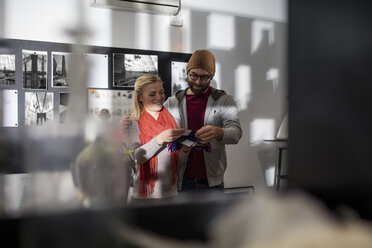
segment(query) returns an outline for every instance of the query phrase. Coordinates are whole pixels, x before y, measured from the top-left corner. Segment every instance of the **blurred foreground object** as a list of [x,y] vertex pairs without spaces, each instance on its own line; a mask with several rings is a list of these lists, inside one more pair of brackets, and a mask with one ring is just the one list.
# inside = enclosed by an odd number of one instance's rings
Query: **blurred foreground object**
[[293,193],[285,195],[262,194],[236,205],[227,211],[216,220],[211,226],[211,247],[265,248],[322,248],[326,247],[349,248],[368,248],[372,247],[372,228],[371,224],[360,220],[356,218],[343,218],[337,219],[329,213],[327,208],[318,201],[300,193]]
[[289,0],[289,23],[288,27],[289,55],[288,59],[289,73],[289,140],[288,187],[304,190],[323,200],[328,206],[335,207],[341,204],[347,205],[358,211],[359,215],[366,219],[372,220],[372,172],[371,161],[372,141],[372,112],[370,107],[372,96],[372,55],[372,1],[366,0],[341,0],[337,1],[329,0]]
[[121,151],[121,147],[111,144],[103,138],[99,137],[95,141],[84,148],[77,158],[75,172],[76,172],[77,184],[81,192],[83,204],[86,207],[118,206],[123,205],[126,201],[128,189],[127,170],[128,169],[122,160]]

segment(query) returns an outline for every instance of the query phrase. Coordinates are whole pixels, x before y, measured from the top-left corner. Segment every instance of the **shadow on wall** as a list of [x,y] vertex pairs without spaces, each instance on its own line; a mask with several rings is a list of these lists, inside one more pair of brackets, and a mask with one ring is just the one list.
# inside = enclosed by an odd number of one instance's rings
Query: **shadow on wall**
[[[254,185],[264,185],[266,170],[275,165],[275,145],[262,144],[262,139],[274,138],[285,113],[286,81],[286,24],[272,23],[272,29],[268,31],[264,29],[260,31],[261,41],[255,46],[251,43],[256,42],[253,38],[254,32],[252,28],[256,20],[249,18],[236,17],[234,25],[235,31],[235,46],[229,50],[214,49],[208,48],[215,54],[220,70],[217,85],[239,100],[237,95],[242,89],[247,91],[243,102],[239,102],[240,106],[239,115],[243,131],[243,136],[238,145],[228,146],[229,167],[225,175],[225,183],[227,187]],[[199,27],[192,30],[192,47],[208,47],[207,28],[199,23],[207,23],[208,13],[194,11],[191,18],[192,22],[191,27]],[[269,128],[273,130],[259,130],[264,133],[253,133],[251,126],[256,119],[270,120],[275,124]],[[248,75],[241,80],[238,70],[242,67],[248,68]],[[275,69],[279,72],[277,78],[271,79],[268,74],[271,69]],[[270,36],[274,34],[274,39]]]
[[[269,31],[262,30],[262,38],[254,52],[249,49],[254,41],[252,36],[253,32],[249,29],[249,34],[244,36],[247,38],[238,36],[237,41],[239,41],[238,47],[247,47],[243,54],[237,48],[237,56],[241,60],[236,64],[245,63],[249,65],[251,69],[250,87],[249,96],[244,104],[248,107],[240,111],[240,118],[242,122],[244,139],[241,140],[240,146],[236,149],[231,149],[230,154],[233,154],[233,158],[246,153],[248,157],[239,161],[247,161],[246,164],[241,164],[240,167],[251,167],[249,177],[251,182],[257,184],[270,183],[266,180],[266,175],[275,164],[276,144],[263,144],[262,139],[270,139],[274,138],[285,112],[286,80],[286,73],[285,62],[286,58],[285,47],[285,28],[284,24],[276,23],[273,27],[273,32],[275,35],[275,40],[271,43],[269,35]],[[245,26],[251,27],[254,20],[239,18],[238,23],[241,30]],[[278,77],[271,80],[268,73],[275,68],[278,72]],[[236,85],[240,85],[239,81]]]

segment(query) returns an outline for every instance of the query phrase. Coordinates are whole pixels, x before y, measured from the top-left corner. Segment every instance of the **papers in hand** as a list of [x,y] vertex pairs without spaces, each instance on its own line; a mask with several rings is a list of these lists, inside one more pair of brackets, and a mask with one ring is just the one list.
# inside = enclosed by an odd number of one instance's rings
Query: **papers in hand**
[[186,139],[186,140],[180,142],[180,143],[189,147],[191,147],[195,146],[198,142],[194,142],[190,140]]
[[189,136],[192,131],[193,133],[193,130],[185,130],[185,131],[182,136]]
[[202,143],[201,140],[195,137],[195,131],[191,130],[185,130],[185,131],[181,138],[179,138],[179,141],[180,143],[189,147],[193,147],[194,146],[198,143]]
[[[203,149],[207,151],[207,152],[211,152],[212,151],[212,147],[210,143],[208,142],[209,143],[202,142],[199,138],[195,137],[195,131],[191,130],[186,130],[182,136],[176,140],[168,144],[168,150],[172,151],[173,152],[181,149],[182,144],[187,146],[189,147],[193,147],[197,150],[199,151]],[[203,146],[196,145],[199,143],[203,144]]]

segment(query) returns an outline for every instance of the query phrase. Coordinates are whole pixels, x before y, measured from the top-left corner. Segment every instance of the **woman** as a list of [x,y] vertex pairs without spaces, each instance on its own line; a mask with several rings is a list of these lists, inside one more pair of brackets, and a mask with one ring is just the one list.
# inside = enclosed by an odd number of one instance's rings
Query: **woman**
[[161,79],[157,76],[152,74],[145,74],[137,79],[135,83],[134,98],[134,109],[133,120],[127,130],[125,142],[126,147],[133,150],[132,158],[136,161],[137,168],[133,185],[133,192],[132,197],[136,199],[153,199],[170,197],[177,195],[177,166],[187,160],[187,149],[178,151],[172,151],[168,149],[167,144],[181,137],[185,130],[180,128],[181,122],[179,119],[174,119],[170,113],[163,107],[165,96]]

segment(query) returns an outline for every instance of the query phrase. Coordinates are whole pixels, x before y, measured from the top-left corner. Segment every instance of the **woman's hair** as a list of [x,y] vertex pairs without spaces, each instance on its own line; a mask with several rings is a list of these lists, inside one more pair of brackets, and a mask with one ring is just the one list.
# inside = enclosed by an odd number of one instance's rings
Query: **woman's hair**
[[134,95],[133,99],[134,105],[134,112],[132,116],[135,120],[139,119],[143,110],[143,105],[141,104],[139,100],[139,96],[143,94],[143,90],[146,85],[158,82],[163,83],[160,77],[156,75],[152,74],[145,74],[138,78],[135,83]]

